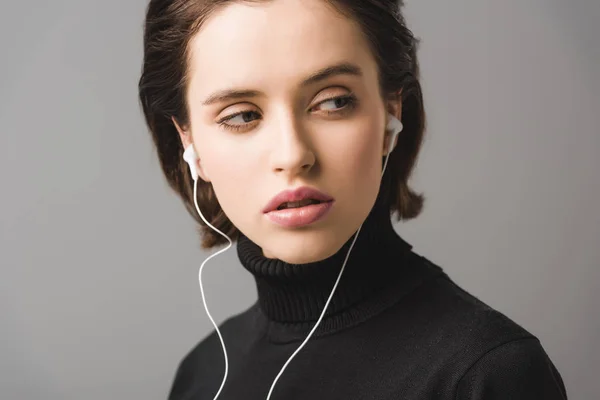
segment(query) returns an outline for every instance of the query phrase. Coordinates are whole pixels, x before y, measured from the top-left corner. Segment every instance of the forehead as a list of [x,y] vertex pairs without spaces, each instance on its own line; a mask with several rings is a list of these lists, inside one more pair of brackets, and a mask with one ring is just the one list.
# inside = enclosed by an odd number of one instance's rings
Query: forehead
[[339,13],[324,0],[274,0],[276,1],[254,3],[234,2],[220,9],[210,16],[190,43],[190,90],[199,95],[222,87],[257,86],[266,91],[289,87],[320,68],[343,61],[355,63],[360,66],[367,78],[375,73],[376,65],[367,43],[358,24]]

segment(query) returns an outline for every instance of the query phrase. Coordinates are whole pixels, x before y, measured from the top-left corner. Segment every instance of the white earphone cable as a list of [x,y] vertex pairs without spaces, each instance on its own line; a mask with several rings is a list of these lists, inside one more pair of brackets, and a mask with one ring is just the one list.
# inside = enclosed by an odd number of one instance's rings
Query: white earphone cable
[[226,251],[232,246],[232,242],[230,238],[212,225],[205,219],[199,208],[197,200],[197,180],[194,180],[194,192],[193,190],[194,203],[197,211],[202,219],[206,224],[226,238],[230,243],[224,248],[207,257],[201,265],[199,271],[199,282],[203,301],[206,312],[213,325],[215,328],[220,340],[222,346],[225,359],[225,371],[222,383],[214,398],[216,400],[224,386],[228,372],[228,360],[226,348],[220,331],[217,325],[209,312],[206,302],[205,296],[202,283],[202,270],[207,261],[216,256]]

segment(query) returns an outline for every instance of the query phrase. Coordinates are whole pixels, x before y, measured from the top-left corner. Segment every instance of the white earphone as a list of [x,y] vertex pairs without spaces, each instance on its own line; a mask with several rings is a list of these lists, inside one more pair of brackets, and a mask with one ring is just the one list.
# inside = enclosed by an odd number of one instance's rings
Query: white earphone
[[[231,239],[225,234],[216,228],[205,219],[198,205],[197,198],[197,185],[198,175],[197,166],[198,158],[195,152],[192,143],[184,151],[183,158],[188,165],[194,182],[193,198],[196,209],[199,215],[205,223],[228,240],[229,244],[224,248],[207,257],[201,265],[199,271],[199,282],[203,301],[206,312],[214,327],[222,345],[225,361],[225,371],[222,383],[213,400],[217,399],[223,388],[228,374],[228,360],[227,353],[224,342],[219,329],[208,309],[202,283],[202,270],[207,261],[229,249],[232,245]],[[361,224],[349,249],[336,281],[329,297],[319,318],[310,332],[304,341],[289,358],[280,371],[274,380],[266,399],[269,400],[276,383],[289,363],[297,353],[301,350],[311,337],[324,316],[344,270],[351,251],[355,243],[362,228]],[[391,132],[387,146],[388,149],[382,172],[382,178],[385,171],[389,157],[396,145],[396,138],[403,128],[402,122],[393,115],[388,113],[389,120],[385,128]]]
[[191,144],[187,146],[188,147],[184,150],[183,157],[183,158],[189,166],[190,172],[194,181],[198,180],[197,163],[197,155],[192,144]]
[[390,150],[387,153],[388,156],[392,152],[395,147],[397,143],[395,143],[396,139],[398,135],[403,129],[403,125],[401,121],[392,114],[388,113],[389,119],[386,128],[389,131],[393,131],[390,135],[388,144],[387,148]]

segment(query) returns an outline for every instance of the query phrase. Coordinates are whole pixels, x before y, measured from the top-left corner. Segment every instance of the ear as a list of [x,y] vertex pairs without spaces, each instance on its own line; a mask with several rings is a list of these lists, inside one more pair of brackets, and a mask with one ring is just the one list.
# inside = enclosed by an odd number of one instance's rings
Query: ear
[[[395,116],[401,121],[402,119],[402,102],[401,98],[402,88],[400,91],[390,94],[387,99],[385,104],[386,108],[386,113],[385,120],[387,125],[388,117],[388,112]],[[384,142],[382,154],[385,156],[387,153],[387,145],[389,136],[391,133],[386,130],[384,136]],[[396,137],[394,145],[398,142],[398,137],[401,133]]]
[[[174,117],[171,117],[171,119],[178,132],[182,145],[184,149],[190,145],[194,145],[192,136],[191,131],[182,128],[178,123]],[[196,164],[196,169],[200,178],[206,182],[210,182],[210,180],[204,169],[202,164],[200,161],[200,157],[197,150],[196,151],[198,158]]]

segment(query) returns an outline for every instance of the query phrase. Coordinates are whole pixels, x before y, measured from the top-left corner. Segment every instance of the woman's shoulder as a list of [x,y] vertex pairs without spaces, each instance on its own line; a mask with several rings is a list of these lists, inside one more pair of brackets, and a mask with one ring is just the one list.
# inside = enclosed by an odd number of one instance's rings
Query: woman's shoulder
[[420,280],[420,284],[405,294],[373,324],[373,334],[378,335],[370,351],[385,354],[399,354],[396,367],[401,371],[407,363],[427,371],[437,377],[436,382],[443,382],[451,387],[458,399],[471,399],[496,398],[493,393],[510,398],[566,399],[566,393],[561,376],[546,352],[539,338],[521,324],[456,283],[445,269],[419,254],[413,257],[415,269],[423,269],[426,279]]
[[[191,347],[183,356],[178,363],[170,391],[169,399],[182,398],[185,393],[199,389],[197,386],[210,385],[217,381],[221,375],[225,366],[222,344],[217,330],[213,328],[202,338]],[[255,303],[245,310],[229,317],[222,322],[218,326],[228,352],[238,353],[239,347],[247,344],[240,337],[256,322],[254,317],[257,304]]]
[[566,392],[561,376],[546,352],[539,338],[521,324],[456,283],[441,267],[423,256],[417,256],[422,267],[437,270],[438,274],[424,283],[395,308],[393,319],[412,325],[411,330],[422,335],[420,345],[436,356],[441,363],[460,375],[457,398],[476,398],[487,390],[500,390],[510,396],[532,395],[528,398],[566,399]]
[[440,329],[453,331],[467,339],[500,341],[518,338],[535,337],[534,334],[503,312],[487,303],[485,299],[474,295],[471,291],[457,283],[451,276],[448,271],[424,256],[418,255],[416,263],[420,263],[422,268],[438,271],[432,277],[415,290],[408,302],[415,301],[412,306],[423,307],[423,312],[431,314]]
[[[449,363],[457,360],[465,365],[476,359],[485,353],[503,344],[518,340],[528,340],[539,341],[535,335],[518,322],[461,286],[452,278],[448,271],[426,257],[413,252],[412,263],[414,270],[422,270],[421,275],[426,277],[399,298],[396,304],[378,317],[385,328],[380,330],[382,335],[391,335],[390,340],[400,343],[404,343],[403,337],[415,341],[416,346],[426,345],[430,349],[434,348],[437,355]],[[404,284],[400,283],[402,289]]]
[[[219,330],[226,344],[227,348],[240,345],[240,340],[242,332],[249,332],[256,328],[257,321],[255,317],[257,311],[258,303],[254,302],[252,305],[243,310],[228,317],[218,325]],[[216,329],[213,328],[189,350],[182,359],[181,363],[189,362],[192,359],[196,359],[200,353],[203,359],[211,359],[213,358],[222,359],[223,355],[219,336]]]

